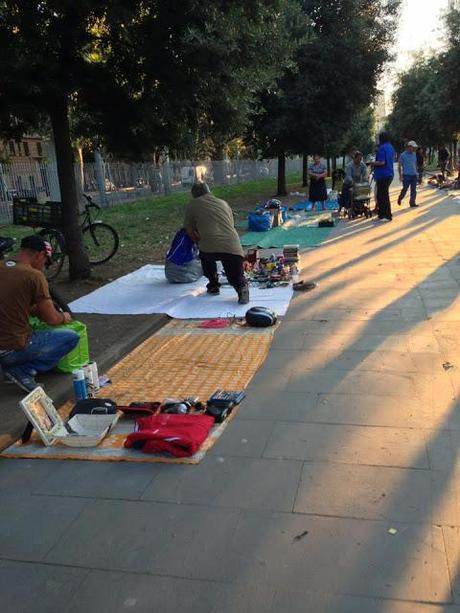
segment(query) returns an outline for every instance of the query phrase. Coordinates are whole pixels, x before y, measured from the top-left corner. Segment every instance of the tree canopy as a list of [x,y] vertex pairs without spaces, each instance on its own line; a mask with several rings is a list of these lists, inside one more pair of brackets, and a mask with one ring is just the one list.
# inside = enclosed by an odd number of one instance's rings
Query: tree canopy
[[388,127],[396,141],[401,144],[413,138],[422,145],[434,147],[452,142],[460,131],[460,118],[458,112],[460,101],[460,77],[458,68],[460,64],[460,12],[454,9],[446,16],[446,49],[429,57],[420,56],[409,69],[400,75],[393,97],[393,108],[388,120]]
[[302,10],[309,19],[311,34],[299,47],[296,57],[297,66],[295,70],[286,72],[273,87],[263,92],[260,98],[260,107],[254,115],[254,124],[251,134],[257,141],[264,154],[276,155],[290,153],[318,152],[324,154],[339,153],[343,141],[356,116],[369,106],[375,95],[379,76],[384,65],[391,57],[391,48],[399,6],[399,0],[386,0],[380,3],[369,0],[306,0],[301,3]]
[[120,0],[2,0],[0,4],[0,43],[2,50],[0,77],[0,134],[17,138],[49,118],[55,141],[71,277],[89,275],[89,262],[83,249],[78,222],[78,205],[72,162],[71,133],[105,143],[109,149],[122,155],[139,157],[157,147],[177,147],[184,143],[184,139],[198,129],[223,138],[241,130],[250,105],[258,89],[274,79],[289,60],[290,41],[286,29],[285,9],[288,0],[210,0],[206,3],[196,0],[147,0],[137,3]]

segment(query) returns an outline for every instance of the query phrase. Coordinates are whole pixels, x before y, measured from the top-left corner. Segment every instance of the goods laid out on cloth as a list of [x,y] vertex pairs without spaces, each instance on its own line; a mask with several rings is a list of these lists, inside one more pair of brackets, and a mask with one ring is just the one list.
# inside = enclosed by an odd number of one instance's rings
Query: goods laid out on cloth
[[248,230],[255,232],[264,232],[269,230],[273,227],[279,227],[288,220],[288,207],[283,205],[281,201],[277,199],[271,199],[257,206],[255,211],[248,214]]
[[[77,428],[88,427],[87,417],[107,417],[112,420],[115,411],[124,413],[104,437],[104,429],[93,432],[96,441],[83,441],[92,444],[101,438],[99,443],[92,447],[69,446],[59,441],[46,446],[36,430],[32,429],[19,441],[8,441],[9,446],[2,450],[1,458],[12,458],[73,460],[185,464],[198,464],[219,440],[226,428],[230,427],[241,405],[223,406],[219,401],[227,401],[228,397],[211,398],[217,390],[245,390],[267,357],[277,324],[264,327],[253,327],[229,317],[224,328],[216,321],[209,322],[217,328],[200,327],[204,320],[173,320],[139,345],[98,378],[101,390],[96,392],[92,389],[89,376],[83,378],[86,388],[81,389],[81,372],[75,378],[75,398],[59,405],[59,414],[64,424],[76,417],[81,418],[77,427],[69,427],[81,436]],[[192,456],[176,456],[164,453],[146,453],[124,444],[128,437],[135,432],[135,419],[156,414],[164,416],[192,417],[206,415],[215,419],[206,439]],[[53,426],[44,408],[38,414],[48,431]],[[79,394],[95,393],[96,397],[78,401]],[[260,290],[260,295],[275,291],[284,293],[283,287],[273,290]],[[199,423],[198,419],[190,419],[186,424]],[[71,444],[80,443],[73,434]],[[72,377],[68,376],[68,385],[71,390]],[[219,413],[225,421],[219,422]],[[204,407],[196,404],[203,401]],[[221,413],[226,410],[228,417]],[[163,411],[157,412],[162,405]]]
[[[70,307],[74,313],[125,314],[141,314],[164,313],[175,319],[203,319],[233,316],[243,317],[248,307],[263,304],[270,307],[280,316],[285,314],[293,295],[292,289],[289,285],[260,289],[256,286],[250,290],[250,305],[238,305],[235,296],[235,291],[230,285],[224,285],[219,296],[211,296],[206,293],[206,277],[194,283],[182,284],[172,284],[165,280],[164,266],[147,265],[95,290],[71,303]],[[329,229],[315,230],[319,233]],[[284,242],[292,243],[297,242],[289,240]]]
[[97,401],[94,414],[73,411],[70,419],[65,422],[55,409],[52,399],[48,397],[42,387],[38,387],[18,403],[46,446],[50,446],[56,443],[61,443],[68,446],[81,447],[90,447],[98,445],[118,421],[120,414],[113,410],[112,404],[103,399]]
[[167,399],[162,402],[133,402],[128,405],[118,405],[108,398],[100,398],[77,400],[70,413],[69,419],[64,421],[55,408],[52,400],[40,386],[20,401],[20,405],[46,447],[60,444],[71,447],[97,447],[114,427],[121,417],[134,419],[132,430],[125,439],[124,446],[147,453],[165,453],[175,457],[189,457],[195,454],[208,436],[211,429],[215,423],[222,423],[229,417],[232,411],[245,397],[245,391],[216,390],[206,402],[201,402],[195,397],[180,399]]
[[299,244],[300,248],[311,248],[320,245],[328,236],[334,225],[333,214],[331,211],[313,215],[300,211],[291,214],[288,220],[282,225],[278,227],[269,229],[267,232],[248,232],[240,236],[240,241],[243,246],[247,247],[256,246],[260,248],[282,248],[288,244]]
[[298,246],[291,245],[286,253],[279,255],[272,255],[266,258],[261,258],[257,249],[249,250],[247,260],[244,264],[246,278],[251,286],[257,286],[260,288],[271,288],[277,286],[288,286],[293,280],[297,280],[299,270],[297,266],[298,258]]

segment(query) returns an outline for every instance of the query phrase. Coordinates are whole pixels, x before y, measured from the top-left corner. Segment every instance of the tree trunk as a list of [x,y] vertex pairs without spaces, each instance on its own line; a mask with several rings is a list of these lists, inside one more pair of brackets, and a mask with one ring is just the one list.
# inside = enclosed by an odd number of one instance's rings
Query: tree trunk
[[68,102],[67,97],[55,102],[50,115],[54,138],[56,153],[58,174],[62,200],[63,230],[66,241],[66,248],[69,259],[69,279],[81,279],[89,277],[91,271],[88,256],[83,245],[79,216],[79,208],[74,169],[72,148],[68,115]]
[[345,170],[346,160],[346,158],[344,154],[342,157],[342,169]]
[[335,155],[334,156],[332,159],[332,170],[335,171],[337,167],[337,159]]
[[280,152],[278,155],[278,173],[277,192],[276,196],[287,196],[286,168],[286,158],[284,152]]
[[457,139],[454,139],[453,144],[453,156],[454,168],[456,167],[458,156],[458,143]]
[[308,154],[303,154],[302,171],[302,187],[308,187]]
[[331,173],[331,160],[329,156],[328,155],[326,159],[327,161],[327,176],[330,177]]

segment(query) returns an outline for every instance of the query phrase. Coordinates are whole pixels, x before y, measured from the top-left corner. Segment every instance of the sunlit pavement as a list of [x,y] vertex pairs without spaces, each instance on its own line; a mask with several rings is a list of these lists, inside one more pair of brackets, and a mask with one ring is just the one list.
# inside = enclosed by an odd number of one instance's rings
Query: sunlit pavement
[[460,202],[429,188],[421,190],[418,209],[394,206],[394,221],[381,225],[365,220],[343,222],[324,245],[303,255],[304,277],[320,284],[314,292],[297,294],[274,341],[269,358],[248,389],[248,397],[234,421],[206,459],[198,467],[112,463],[0,461],[0,587],[3,612],[177,612],[278,612],[301,613],[422,612],[460,611],[460,385]]

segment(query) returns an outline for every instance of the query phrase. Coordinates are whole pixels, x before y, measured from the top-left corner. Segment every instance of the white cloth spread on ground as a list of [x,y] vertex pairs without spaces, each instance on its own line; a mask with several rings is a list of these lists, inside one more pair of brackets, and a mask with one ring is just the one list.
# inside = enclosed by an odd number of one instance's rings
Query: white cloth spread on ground
[[292,286],[263,289],[251,287],[250,292],[251,303],[247,305],[238,305],[236,291],[228,285],[223,285],[220,296],[211,296],[206,293],[206,281],[204,277],[195,283],[185,284],[171,284],[166,281],[164,274],[164,266],[154,265],[147,265],[98,289],[78,299],[70,304],[71,311],[77,313],[116,314],[143,314],[164,313],[178,319],[211,318],[235,316],[242,317],[251,306],[266,306],[281,316],[285,314],[293,294]]

